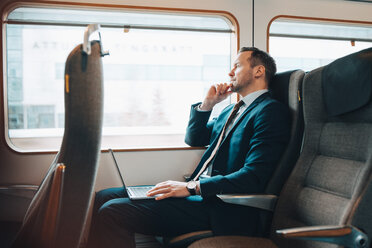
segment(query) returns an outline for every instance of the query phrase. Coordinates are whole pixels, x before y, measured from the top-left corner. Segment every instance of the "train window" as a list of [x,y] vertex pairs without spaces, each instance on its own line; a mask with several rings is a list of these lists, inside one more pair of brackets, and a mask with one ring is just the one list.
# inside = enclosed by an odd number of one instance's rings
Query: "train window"
[[269,31],[269,47],[270,54],[277,60],[278,71],[284,71],[296,68],[302,69],[308,71],[327,64],[338,58],[346,55],[372,46],[372,24],[350,23],[336,23],[327,21],[310,21],[299,19],[291,19],[279,18],[272,22]]
[[[8,141],[13,148],[19,151],[33,151],[56,150],[60,147],[64,124],[64,101],[63,97],[64,63],[70,51],[78,44],[82,42],[85,26],[90,23],[100,23],[104,49],[110,51],[110,56],[103,57],[105,94],[103,139],[102,148],[138,148],[185,147],[184,136],[188,119],[190,105],[203,99],[211,83],[229,79],[228,75],[235,36],[235,28],[227,18],[221,15],[206,13],[174,12],[153,12],[123,9],[119,10],[75,8],[22,6],[10,12],[5,19],[6,49],[4,84],[6,95],[5,110],[8,120],[6,124]],[[229,98],[218,106],[220,110],[229,103]]]

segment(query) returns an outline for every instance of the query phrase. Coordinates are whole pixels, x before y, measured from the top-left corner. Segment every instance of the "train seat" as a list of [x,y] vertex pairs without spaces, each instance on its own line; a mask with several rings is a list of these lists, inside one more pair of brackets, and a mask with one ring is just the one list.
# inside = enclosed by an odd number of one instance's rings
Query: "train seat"
[[370,247],[370,240],[372,233],[372,176],[371,172],[372,164],[372,48],[341,58],[324,67],[318,68],[306,74],[303,84],[303,105],[305,126],[302,152],[294,168],[281,193],[275,209],[269,239],[233,236],[207,238],[193,243],[189,248],[244,247],[258,247],[262,248],[281,247],[350,247]]
[[83,52],[82,45],[78,45],[68,56],[65,67],[65,130],[61,147],[40,186],[28,209],[21,228],[12,246],[14,248],[51,248],[64,247],[75,248],[79,247],[86,224],[89,206],[93,195],[93,191],[98,165],[100,150],[103,110],[103,79],[100,42],[94,41],[90,43],[90,54]]

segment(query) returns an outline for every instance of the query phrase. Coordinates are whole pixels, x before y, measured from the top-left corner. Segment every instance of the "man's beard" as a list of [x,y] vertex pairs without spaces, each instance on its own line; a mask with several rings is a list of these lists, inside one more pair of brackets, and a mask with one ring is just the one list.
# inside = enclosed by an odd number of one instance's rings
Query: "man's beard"
[[238,93],[242,88],[242,87],[241,85],[236,82],[238,81],[233,81],[235,82],[232,82],[230,89],[232,92]]
[[231,86],[230,89],[232,92],[239,93],[242,89],[246,87],[253,82],[249,79],[243,83],[239,83],[236,81],[231,82]]

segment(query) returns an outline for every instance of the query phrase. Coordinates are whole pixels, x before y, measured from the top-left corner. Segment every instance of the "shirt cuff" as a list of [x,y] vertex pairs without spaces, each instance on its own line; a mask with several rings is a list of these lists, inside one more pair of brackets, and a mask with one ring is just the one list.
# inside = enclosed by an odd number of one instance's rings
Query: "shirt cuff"
[[203,110],[200,108],[201,104],[200,102],[200,104],[194,107],[194,109],[200,112],[210,112],[210,110]]

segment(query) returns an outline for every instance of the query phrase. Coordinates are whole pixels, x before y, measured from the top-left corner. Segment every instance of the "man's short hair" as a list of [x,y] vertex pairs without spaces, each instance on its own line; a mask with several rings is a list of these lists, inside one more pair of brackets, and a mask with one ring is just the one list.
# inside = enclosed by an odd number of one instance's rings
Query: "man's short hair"
[[250,51],[252,52],[251,57],[251,66],[253,67],[259,65],[263,65],[265,68],[265,77],[268,84],[270,83],[276,72],[276,64],[274,59],[267,53],[255,47],[242,47],[239,51],[239,53],[243,52]]

